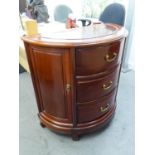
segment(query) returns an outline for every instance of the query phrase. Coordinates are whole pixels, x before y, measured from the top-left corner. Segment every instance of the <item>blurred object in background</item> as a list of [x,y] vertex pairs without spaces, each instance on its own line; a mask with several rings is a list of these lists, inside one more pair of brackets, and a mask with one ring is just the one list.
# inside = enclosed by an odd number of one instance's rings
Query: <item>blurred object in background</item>
[[26,9],[26,13],[28,17],[32,19],[36,19],[38,23],[44,22],[48,22],[49,15],[48,12],[47,6],[45,5],[43,0],[31,0],[29,3],[27,8]]
[[62,22],[62,23],[66,23],[67,21],[67,17],[68,19],[69,14],[73,12],[71,8],[66,5],[60,4],[62,5],[57,5],[54,11],[54,17],[55,21]]
[[37,35],[38,33],[38,26],[36,20],[31,19],[27,19],[29,20],[26,20],[22,23],[24,23],[24,28],[26,35]]
[[126,11],[124,5],[117,3],[113,3],[109,5],[102,11],[102,12],[99,18],[99,20],[105,23],[112,23],[117,24],[123,26],[124,26],[125,17],[125,13]]
[[72,13],[71,12],[68,16],[66,24],[66,28],[68,29],[71,28],[75,28],[76,26],[76,18],[74,14]]
[[22,15],[23,12],[25,12],[25,8],[27,8],[27,0],[19,0],[19,11]]

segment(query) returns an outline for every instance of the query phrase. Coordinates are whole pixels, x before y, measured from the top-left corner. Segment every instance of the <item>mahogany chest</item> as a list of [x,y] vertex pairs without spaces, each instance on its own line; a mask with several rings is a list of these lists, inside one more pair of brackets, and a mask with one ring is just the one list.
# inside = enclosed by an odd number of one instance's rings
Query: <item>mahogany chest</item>
[[106,125],[113,118],[116,107],[116,99],[118,87],[125,40],[127,36],[127,32],[125,28],[112,24],[99,24],[81,28],[77,28],[63,31],[58,33],[54,33],[49,36],[35,35],[37,36],[23,36],[22,38],[24,42],[26,50],[29,65],[37,102],[39,113],[38,115],[42,126],[47,127],[54,131],[61,133],[70,134],[74,140],[78,139],[80,135],[96,130]]

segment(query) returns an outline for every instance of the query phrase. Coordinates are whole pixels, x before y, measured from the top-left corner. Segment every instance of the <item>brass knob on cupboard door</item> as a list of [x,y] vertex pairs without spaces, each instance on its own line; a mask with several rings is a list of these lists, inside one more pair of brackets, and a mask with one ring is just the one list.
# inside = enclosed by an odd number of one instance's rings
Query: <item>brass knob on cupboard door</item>
[[66,84],[66,92],[69,93],[71,89],[71,85],[70,84]]
[[118,53],[114,52],[112,57],[108,54],[106,54],[105,59],[107,62],[111,62],[115,60],[117,56],[117,54]]
[[106,84],[103,84],[102,88],[105,90],[106,90],[110,89],[113,83],[111,80]]

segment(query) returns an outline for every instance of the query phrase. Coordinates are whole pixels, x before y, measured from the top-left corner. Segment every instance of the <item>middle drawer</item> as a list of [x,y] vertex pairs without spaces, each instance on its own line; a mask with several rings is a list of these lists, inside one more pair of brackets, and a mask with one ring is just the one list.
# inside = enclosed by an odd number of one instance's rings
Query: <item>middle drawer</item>
[[85,81],[85,80],[82,81],[78,80],[77,83],[77,103],[80,103],[92,101],[104,96],[105,95],[109,93],[117,86],[119,71],[119,66],[118,68],[113,71],[113,72],[102,78],[101,78],[90,80]]

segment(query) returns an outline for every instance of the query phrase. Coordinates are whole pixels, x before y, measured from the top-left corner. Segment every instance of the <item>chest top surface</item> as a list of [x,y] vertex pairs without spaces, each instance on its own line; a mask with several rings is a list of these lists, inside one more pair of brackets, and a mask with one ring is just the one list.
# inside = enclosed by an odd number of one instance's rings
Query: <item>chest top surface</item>
[[106,24],[100,23],[102,24],[96,24],[85,27],[69,29],[64,30],[57,32],[49,33],[45,34],[41,34],[32,36],[23,36],[22,39],[26,42],[32,43],[33,44],[51,46],[68,46],[72,47],[81,46],[86,46],[92,44],[96,44],[109,42],[117,40],[127,36],[127,30],[123,27],[113,24]]

